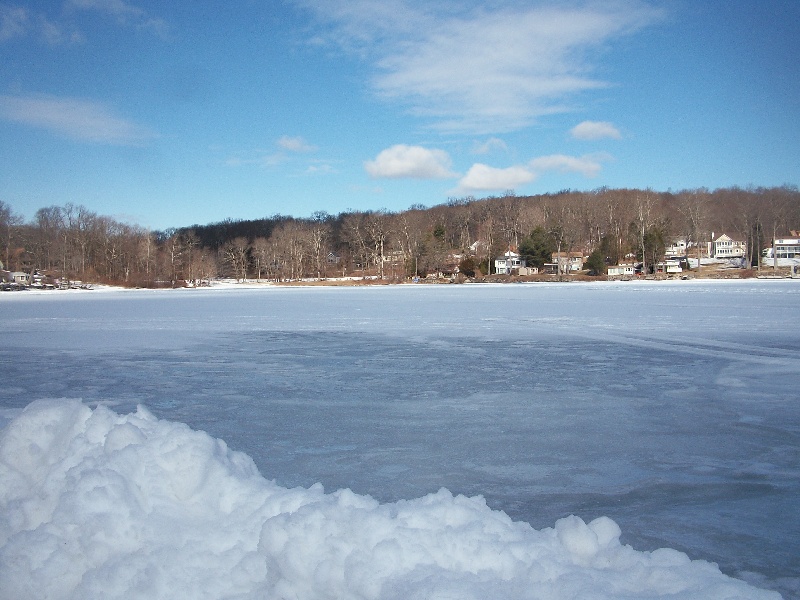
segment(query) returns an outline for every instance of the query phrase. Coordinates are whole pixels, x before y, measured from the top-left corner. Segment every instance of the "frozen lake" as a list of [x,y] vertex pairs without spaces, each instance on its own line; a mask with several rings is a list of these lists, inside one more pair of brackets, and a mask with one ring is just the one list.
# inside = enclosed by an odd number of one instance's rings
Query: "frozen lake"
[[124,414],[143,404],[156,416],[203,430],[251,456],[264,476],[282,486],[308,486],[320,481],[329,492],[344,487],[386,503],[419,497],[445,487],[454,494],[483,495],[489,506],[540,529],[572,513],[587,521],[606,515],[621,526],[621,542],[643,551],[667,546],[718,564],[722,572],[800,599],[800,282],[786,280],[403,286],[359,288],[280,288],[1,294],[0,408],[19,408],[41,398],[76,398],[91,406],[103,403]]

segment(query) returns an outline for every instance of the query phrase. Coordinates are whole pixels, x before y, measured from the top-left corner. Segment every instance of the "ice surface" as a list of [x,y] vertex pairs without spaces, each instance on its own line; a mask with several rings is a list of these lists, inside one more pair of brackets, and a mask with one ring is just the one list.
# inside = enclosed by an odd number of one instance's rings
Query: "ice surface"
[[795,319],[800,289],[796,281],[687,282],[537,285],[205,290],[0,295],[3,330],[0,342],[0,406],[18,409],[39,398],[80,398],[86,405],[108,404],[122,414],[144,404],[159,418],[187,423],[252,456],[261,473],[283,487],[323,485],[329,490],[349,488],[385,504],[420,497],[446,487],[455,495],[484,496],[489,506],[542,530],[573,514],[589,523],[605,515],[621,526],[621,542],[642,551],[669,547],[718,564],[723,572],[782,592],[785,598],[799,598],[800,512],[800,415],[798,409],[800,330]]

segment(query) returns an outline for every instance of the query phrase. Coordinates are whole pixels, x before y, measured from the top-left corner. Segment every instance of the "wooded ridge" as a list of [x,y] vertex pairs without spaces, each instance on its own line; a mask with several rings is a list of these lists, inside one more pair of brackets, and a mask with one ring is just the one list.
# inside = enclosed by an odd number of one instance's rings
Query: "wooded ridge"
[[568,190],[533,196],[516,196],[511,191],[500,197],[450,199],[447,203],[431,207],[415,205],[404,211],[353,211],[332,215],[319,211],[307,219],[281,215],[252,220],[240,220],[154,231],[97,214],[80,205],[51,206],[38,210],[29,223],[0,201],[0,258],[6,271],[36,272],[65,280],[81,280],[142,287],[175,286],[221,277],[285,280],[366,275],[395,280],[449,271],[461,263],[461,269],[488,274],[494,258],[510,249],[523,249],[530,262],[539,263],[552,251],[598,255],[607,266],[629,257],[655,262],[673,238],[680,238],[690,247],[700,247],[723,233],[746,244],[745,264],[756,265],[763,249],[775,238],[800,229],[800,192],[796,186],[787,187],[703,189],[669,192],[635,189]]

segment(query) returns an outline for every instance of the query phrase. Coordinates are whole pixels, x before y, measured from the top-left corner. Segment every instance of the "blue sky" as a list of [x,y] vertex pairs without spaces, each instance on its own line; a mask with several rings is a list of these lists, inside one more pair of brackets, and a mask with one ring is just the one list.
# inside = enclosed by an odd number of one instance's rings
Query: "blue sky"
[[509,189],[520,195],[604,186],[678,189],[800,184],[800,4],[797,0],[715,0],[526,2],[522,0],[447,1],[415,0],[160,2],[153,0],[0,0],[0,198],[28,220],[45,205],[83,204],[95,212],[155,229],[282,214],[305,217],[316,211],[402,210],[414,204],[435,205],[454,197],[501,195]]

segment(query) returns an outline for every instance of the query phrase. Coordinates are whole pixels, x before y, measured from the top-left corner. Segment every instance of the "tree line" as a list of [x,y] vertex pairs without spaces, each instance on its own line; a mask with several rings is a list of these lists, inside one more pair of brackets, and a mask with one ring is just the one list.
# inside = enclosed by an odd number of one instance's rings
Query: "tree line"
[[761,188],[692,189],[673,193],[638,189],[569,190],[532,196],[518,196],[509,191],[504,196],[483,198],[451,198],[447,203],[431,207],[415,205],[404,211],[351,211],[334,215],[319,211],[307,219],[280,215],[254,220],[232,220],[155,232],[97,214],[83,206],[70,204],[40,208],[28,223],[0,200],[0,258],[6,270],[45,273],[67,280],[93,281],[140,287],[176,286],[206,281],[219,276],[243,279],[276,280],[362,275],[398,280],[415,275],[452,272],[457,265],[465,274],[491,274],[493,259],[509,249],[517,249],[532,265],[541,266],[555,252],[576,252],[593,257],[593,264],[616,264],[628,256],[650,265],[660,260],[670,239],[678,236],[697,249],[722,233],[747,243],[746,264],[756,266],[762,251],[772,240],[800,228],[800,192],[796,186]]

